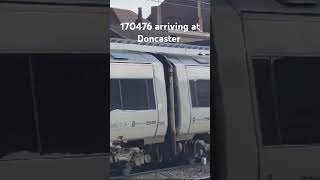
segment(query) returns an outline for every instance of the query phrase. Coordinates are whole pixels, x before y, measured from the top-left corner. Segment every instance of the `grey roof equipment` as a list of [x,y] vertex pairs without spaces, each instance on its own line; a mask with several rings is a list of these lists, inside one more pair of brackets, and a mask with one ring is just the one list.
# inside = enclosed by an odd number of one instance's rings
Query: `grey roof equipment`
[[110,62],[130,63],[147,64],[156,63],[160,63],[160,61],[149,53],[135,51],[121,50],[117,50],[111,49],[110,52]]
[[139,43],[138,41],[134,40],[125,39],[111,38],[110,41],[110,49],[122,49],[136,51],[140,51],[156,53],[163,53],[191,55],[210,55],[210,46],[187,45],[185,44],[164,43]]

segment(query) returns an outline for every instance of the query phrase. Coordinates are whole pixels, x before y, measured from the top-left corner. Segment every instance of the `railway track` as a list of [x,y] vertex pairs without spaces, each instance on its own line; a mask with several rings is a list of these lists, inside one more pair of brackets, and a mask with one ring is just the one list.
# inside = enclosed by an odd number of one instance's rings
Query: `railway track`
[[[202,165],[200,164],[195,164],[193,165],[179,165],[177,166],[164,168],[152,170],[141,172],[135,173],[125,176],[118,176],[110,177],[110,180],[131,179],[166,179],[166,177],[165,177],[167,173],[170,174],[170,172],[180,171],[194,168],[198,168]],[[200,177],[192,178],[190,179],[201,180],[205,180],[210,179],[210,175],[209,173],[205,173],[207,174]],[[176,179],[180,179],[181,178],[175,177]],[[184,177],[183,179],[185,179]]]
[[206,177],[197,178],[196,180],[210,180],[210,176],[204,176]]

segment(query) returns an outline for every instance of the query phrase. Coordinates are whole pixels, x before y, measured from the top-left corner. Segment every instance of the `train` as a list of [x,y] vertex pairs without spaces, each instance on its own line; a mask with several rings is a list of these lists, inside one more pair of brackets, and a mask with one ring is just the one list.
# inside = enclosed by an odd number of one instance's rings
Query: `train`
[[214,99],[215,114],[214,127],[214,152],[215,166],[213,179],[233,180],[237,179],[254,180],[315,180],[320,178],[320,140],[319,87],[320,75],[320,6],[319,1],[307,0],[213,0],[212,5],[212,28],[213,36],[211,40],[212,48],[215,92]]
[[[163,118],[147,119],[145,125],[131,121],[130,127],[147,126],[147,121],[150,129],[145,128],[153,138],[145,137],[138,131],[124,130],[132,134],[123,135],[112,132],[114,144],[110,145],[108,136],[109,114],[104,106],[108,107],[106,83],[109,79],[107,74],[109,49],[107,24],[106,1],[102,0],[94,5],[89,0],[73,1],[70,5],[63,0],[35,0],[31,2],[26,0],[12,1],[7,0],[0,3],[1,17],[0,40],[1,72],[1,118],[0,179],[78,179],[103,179],[108,177],[110,157],[106,153],[111,147],[118,150],[118,160],[124,160],[124,166],[128,164],[128,156],[120,153],[131,149],[141,152],[150,150],[155,152],[144,156],[144,162],[163,161],[174,158],[184,146],[179,139],[184,125],[170,119],[181,116],[190,116],[179,111],[179,106],[170,106],[177,101],[172,97],[178,89],[170,88],[176,77],[170,67],[186,67],[172,53],[170,48],[161,47],[168,52],[142,52],[145,46],[140,46],[128,53],[139,59],[141,65],[152,66],[152,73],[156,71],[163,76],[144,81],[147,87],[153,83],[155,102],[148,100],[148,115],[157,114]],[[211,3],[212,20],[211,53],[213,75],[211,95],[215,116],[211,122],[214,141],[210,144],[214,149],[214,179],[232,180],[236,179],[257,180],[282,180],[287,179],[314,180],[320,177],[319,169],[320,165],[318,97],[319,88],[320,24],[320,9],[317,1],[309,0],[254,0],[216,0]],[[113,52],[116,63],[130,64],[123,55],[129,50],[121,50],[120,56]],[[75,60],[85,56],[87,61],[99,63],[90,68],[86,62],[76,65]],[[113,116],[118,117],[125,113],[136,113],[115,108]],[[80,84],[73,85],[83,72],[87,72]],[[138,71],[140,75],[150,77],[145,71]],[[91,95],[84,101],[83,96],[87,91]],[[184,54],[184,57],[199,56],[195,54]],[[110,121],[110,125],[119,128],[120,124],[115,124]],[[70,69],[75,70],[77,75],[70,74]],[[159,86],[167,91],[157,92]],[[190,101],[190,96],[181,100]],[[165,151],[157,151],[161,146]],[[69,60],[62,63],[59,59]],[[152,124],[156,121],[157,128]],[[139,115],[129,115],[135,118]],[[189,158],[192,162],[195,156]]]
[[[110,54],[110,160],[111,166],[122,168],[122,174],[129,174],[134,167],[152,164],[157,164],[166,163],[179,157],[183,158],[189,163],[193,163],[203,157],[209,157],[210,151],[210,55],[187,54],[171,50],[175,54],[167,52],[170,46],[160,51],[160,45],[152,46],[140,46],[135,42],[126,47],[110,49]],[[134,44],[137,48],[128,48]]]

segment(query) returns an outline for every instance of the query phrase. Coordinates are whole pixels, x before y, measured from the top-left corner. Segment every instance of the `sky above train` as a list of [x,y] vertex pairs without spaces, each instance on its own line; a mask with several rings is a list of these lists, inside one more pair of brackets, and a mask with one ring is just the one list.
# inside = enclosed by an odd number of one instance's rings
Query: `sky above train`
[[142,9],[143,18],[147,18],[150,14],[151,12],[151,8],[152,6],[156,6],[162,2],[164,0],[110,0],[110,6],[114,8],[128,9],[134,11],[136,14],[138,11],[138,7],[141,7]]

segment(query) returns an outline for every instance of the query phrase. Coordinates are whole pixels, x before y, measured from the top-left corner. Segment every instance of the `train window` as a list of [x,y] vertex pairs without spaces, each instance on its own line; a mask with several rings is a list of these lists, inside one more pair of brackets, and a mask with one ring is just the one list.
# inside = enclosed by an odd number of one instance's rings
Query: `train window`
[[120,81],[116,79],[111,79],[110,82],[110,111],[117,109],[124,109],[122,108],[121,97],[120,88],[119,84],[120,86]]
[[192,104],[192,107],[210,107],[210,81],[208,80],[189,80],[190,91]]
[[197,80],[196,83],[197,98],[198,102],[198,107],[210,107],[210,81],[208,80]]
[[209,58],[199,57],[193,57],[194,60],[201,64],[208,64],[209,62]]
[[284,58],[275,61],[274,66],[276,91],[277,89],[279,117],[283,142],[285,144],[320,144],[320,115],[319,111],[320,107],[320,58]]
[[118,60],[128,60],[128,57],[126,56],[124,56],[126,55],[122,53],[112,52],[111,55],[112,58]]
[[196,85],[195,87],[196,81],[194,80],[190,80],[189,83],[190,89],[190,93],[191,97],[192,107],[198,107],[197,97],[196,92]]
[[148,99],[149,109],[156,109],[155,98],[154,92],[153,81],[152,79],[147,79],[149,80],[146,80],[148,92]]
[[263,143],[265,146],[278,145],[280,144],[280,136],[279,131],[278,122],[276,118],[274,102],[274,93],[271,78],[271,61],[268,59],[254,59],[253,63],[255,75],[255,83],[257,96],[258,106],[260,118],[260,123],[263,139]]
[[106,69],[106,55],[102,54],[45,54],[41,55],[31,55],[34,68],[34,72],[38,105],[41,146],[42,148],[42,154],[87,154],[106,153],[108,149],[106,145],[107,140],[108,124],[107,120],[108,114],[105,110],[107,103],[107,92],[110,91],[106,89],[107,76]]
[[0,130],[0,159],[16,153],[25,151],[30,152],[37,152],[36,124],[34,120],[32,97],[29,66],[28,61],[28,56],[22,55],[0,55],[0,81],[1,85],[0,92],[0,117],[1,121]]
[[[123,103],[123,108],[126,110],[141,110],[154,109],[149,105],[149,101],[154,102],[154,97],[154,93],[151,93],[151,89],[153,90],[153,85],[148,85],[146,80],[144,79],[123,79],[119,82],[121,82],[121,88]],[[155,104],[151,106],[155,107]],[[149,97],[152,96],[153,96],[153,97]]]
[[320,58],[282,58],[274,61],[273,63],[269,60],[254,60],[255,79],[256,89],[260,119],[264,145],[279,145],[283,144],[292,145],[301,145],[320,144],[320,135],[319,131],[320,125],[320,113],[318,112],[320,108],[320,71],[317,70],[320,68]]

